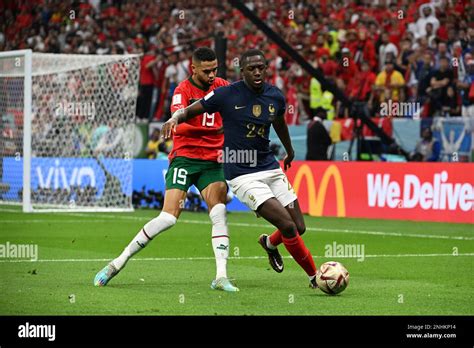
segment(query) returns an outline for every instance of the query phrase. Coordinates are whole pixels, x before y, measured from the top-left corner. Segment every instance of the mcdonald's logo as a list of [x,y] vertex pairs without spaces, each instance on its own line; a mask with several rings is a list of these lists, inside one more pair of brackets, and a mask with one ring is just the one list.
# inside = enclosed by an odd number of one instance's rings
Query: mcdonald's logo
[[333,179],[336,194],[337,210],[337,217],[346,217],[345,200],[344,189],[342,179],[338,168],[333,164],[328,167],[323,174],[317,194],[316,191],[314,177],[311,169],[308,164],[303,164],[298,170],[293,181],[293,187],[296,194],[298,195],[302,179],[305,178],[306,180],[308,191],[308,207],[309,205],[308,213],[312,216],[322,216],[328,186],[331,178]]

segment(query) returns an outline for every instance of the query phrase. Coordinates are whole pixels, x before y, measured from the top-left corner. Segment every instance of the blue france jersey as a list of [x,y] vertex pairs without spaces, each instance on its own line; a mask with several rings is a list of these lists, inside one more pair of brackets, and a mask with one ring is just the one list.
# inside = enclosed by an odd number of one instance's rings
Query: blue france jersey
[[253,91],[242,80],[220,88],[211,92],[200,101],[207,114],[218,112],[222,115],[224,134],[224,148],[222,154],[222,160],[224,164],[224,173],[227,180],[246,174],[279,168],[279,164],[272,153],[269,146],[269,138],[270,126],[276,117],[283,117],[285,110],[285,99],[282,93],[277,87],[264,83],[263,93],[258,94]]

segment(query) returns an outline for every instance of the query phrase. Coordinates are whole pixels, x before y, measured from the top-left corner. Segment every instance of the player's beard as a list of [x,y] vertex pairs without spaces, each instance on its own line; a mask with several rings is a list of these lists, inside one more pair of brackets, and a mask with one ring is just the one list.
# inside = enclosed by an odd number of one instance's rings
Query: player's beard
[[210,82],[208,81],[210,80],[204,81],[198,77],[199,82],[200,82],[205,89],[209,89],[212,85],[214,83],[215,79]]
[[208,82],[203,83],[205,87],[207,87],[208,90],[213,84],[215,80],[210,80],[213,82],[208,81]]

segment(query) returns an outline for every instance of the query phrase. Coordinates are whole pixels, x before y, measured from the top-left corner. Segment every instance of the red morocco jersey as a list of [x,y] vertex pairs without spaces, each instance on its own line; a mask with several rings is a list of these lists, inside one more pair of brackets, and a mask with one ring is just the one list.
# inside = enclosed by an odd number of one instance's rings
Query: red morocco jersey
[[[224,143],[224,134],[217,134],[216,131],[222,127],[222,119],[220,114],[218,112],[210,114],[205,113],[183,123],[177,126],[176,131],[173,136],[173,148],[169,155],[169,161],[176,157],[185,157],[213,161],[217,162],[219,152],[222,148]],[[213,90],[219,87],[229,85],[228,81],[216,77],[213,84],[208,90],[204,90],[200,87],[190,77],[186,80],[181,82],[176,88],[174,92],[170,108],[172,114],[176,111],[183,108],[204,97]]]

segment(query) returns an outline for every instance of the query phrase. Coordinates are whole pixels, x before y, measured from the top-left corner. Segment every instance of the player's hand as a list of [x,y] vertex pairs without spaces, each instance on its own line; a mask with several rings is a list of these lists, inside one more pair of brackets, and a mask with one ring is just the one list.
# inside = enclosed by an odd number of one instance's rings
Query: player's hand
[[177,126],[177,122],[175,119],[171,118],[166,122],[165,122],[163,126],[161,131],[162,135],[162,137],[166,140],[170,139],[172,137],[172,133],[175,133],[176,131]]
[[290,168],[291,168],[291,162],[293,161],[294,157],[294,151],[292,151],[292,152],[286,155],[284,159],[284,169],[285,171]]

